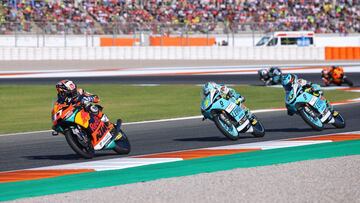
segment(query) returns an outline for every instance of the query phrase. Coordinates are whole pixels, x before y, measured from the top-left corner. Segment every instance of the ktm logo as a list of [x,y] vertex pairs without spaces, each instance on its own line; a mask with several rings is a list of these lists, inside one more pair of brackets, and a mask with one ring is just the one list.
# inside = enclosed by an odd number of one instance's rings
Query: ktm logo
[[96,137],[97,137],[97,140],[99,140],[104,136],[108,129],[106,125],[102,125],[100,128],[98,133]]
[[83,111],[81,111],[81,117],[83,124],[86,124],[89,118],[89,114],[87,112]]

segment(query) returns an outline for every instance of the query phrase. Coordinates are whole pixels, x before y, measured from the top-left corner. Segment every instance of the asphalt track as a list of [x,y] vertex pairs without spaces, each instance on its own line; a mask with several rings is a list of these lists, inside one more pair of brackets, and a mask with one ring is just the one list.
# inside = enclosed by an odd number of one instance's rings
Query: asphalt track
[[[80,84],[84,84],[88,83],[93,84],[102,84],[106,83],[111,84],[203,84],[208,81],[214,81],[219,83],[230,84],[242,84],[259,85],[263,85],[256,74],[246,74],[232,75],[201,75],[167,76],[130,76],[108,77],[88,77],[68,78]],[[19,79],[0,79],[0,85],[13,84],[55,84],[60,80],[65,78],[21,78]],[[298,76],[314,83],[322,84],[322,82],[320,74],[308,73],[303,74],[297,74]],[[359,86],[360,77],[360,73],[348,73],[347,76],[354,82],[355,86]]]
[[[269,112],[256,114],[263,123],[267,131],[264,138],[254,138],[250,135],[245,135],[237,141],[229,141],[222,135],[212,122],[208,121],[201,122],[201,119],[195,119],[142,124],[126,125],[124,128],[130,139],[132,146],[132,151],[129,156],[180,150],[229,145],[234,144],[274,140],[315,135],[354,131],[360,131],[359,121],[360,109],[360,104],[349,104],[336,107],[346,119],[347,125],[345,129],[336,129],[329,125],[324,131],[320,132],[314,131],[298,116],[289,117],[285,111]],[[44,132],[7,136],[0,136],[0,171],[4,171],[62,164],[89,161],[78,157],[70,148],[62,135],[53,137],[50,132]],[[98,153],[94,160],[106,159],[120,157],[111,151],[104,151]]]

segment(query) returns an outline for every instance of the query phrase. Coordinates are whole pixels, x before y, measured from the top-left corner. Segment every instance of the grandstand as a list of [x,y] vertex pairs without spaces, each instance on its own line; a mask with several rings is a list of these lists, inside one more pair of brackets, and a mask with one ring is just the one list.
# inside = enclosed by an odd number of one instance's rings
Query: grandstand
[[0,7],[0,34],[29,33],[60,34],[66,33],[71,34],[130,34],[141,31],[147,31],[154,34],[205,33],[235,33],[251,31],[258,31],[265,32],[293,30],[309,30],[319,33],[360,33],[360,5],[358,0],[302,0],[298,1],[292,0],[271,0],[267,1],[255,0],[138,0],[16,0],[2,0]]

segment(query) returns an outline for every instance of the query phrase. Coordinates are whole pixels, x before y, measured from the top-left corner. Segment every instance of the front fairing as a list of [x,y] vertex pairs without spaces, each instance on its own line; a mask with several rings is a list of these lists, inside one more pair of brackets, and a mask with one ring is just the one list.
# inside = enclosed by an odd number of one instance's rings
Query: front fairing
[[234,99],[232,97],[228,100],[221,97],[218,93],[213,93],[215,94],[210,94],[202,100],[201,105],[202,114],[203,114],[205,118],[213,119],[211,113],[214,110],[221,111],[225,111],[234,118],[234,120],[238,121],[242,119],[245,115],[245,111],[238,105],[236,104]]
[[211,108],[214,102],[219,99],[221,98],[221,96],[219,92],[216,90],[214,89],[210,91],[209,94],[205,95],[202,94],[202,98],[200,108],[201,106],[201,111],[205,117],[206,118],[210,118],[210,114]]
[[78,106],[63,104],[55,103],[52,112],[52,117],[53,125],[56,129],[56,127],[59,123],[60,122],[68,122],[77,124],[85,128],[85,129],[89,127],[90,114],[83,109],[82,107]]

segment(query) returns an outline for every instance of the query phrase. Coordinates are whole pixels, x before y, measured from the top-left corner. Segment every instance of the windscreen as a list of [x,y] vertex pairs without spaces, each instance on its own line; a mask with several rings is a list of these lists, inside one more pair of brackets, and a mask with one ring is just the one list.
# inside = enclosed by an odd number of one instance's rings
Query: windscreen
[[260,41],[255,45],[257,46],[262,46],[268,42],[270,38],[269,36],[264,36],[266,37],[262,37]]

